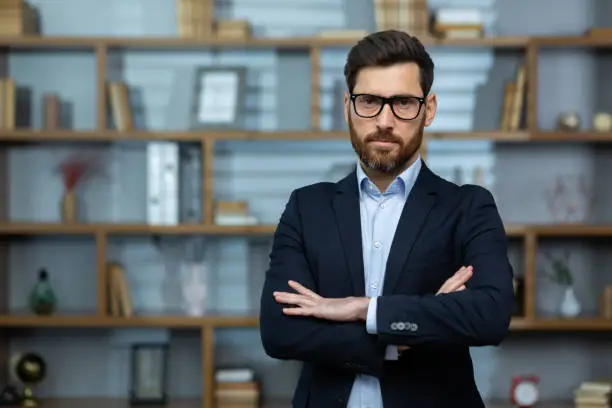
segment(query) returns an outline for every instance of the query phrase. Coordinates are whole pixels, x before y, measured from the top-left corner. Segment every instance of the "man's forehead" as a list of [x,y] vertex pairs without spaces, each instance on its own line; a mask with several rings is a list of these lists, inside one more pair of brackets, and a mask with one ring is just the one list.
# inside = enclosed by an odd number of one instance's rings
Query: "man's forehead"
[[356,78],[354,93],[374,93],[381,96],[408,95],[413,95],[418,96],[422,93],[420,83],[420,75],[418,65],[414,63],[404,63],[383,67],[368,67],[360,70]]

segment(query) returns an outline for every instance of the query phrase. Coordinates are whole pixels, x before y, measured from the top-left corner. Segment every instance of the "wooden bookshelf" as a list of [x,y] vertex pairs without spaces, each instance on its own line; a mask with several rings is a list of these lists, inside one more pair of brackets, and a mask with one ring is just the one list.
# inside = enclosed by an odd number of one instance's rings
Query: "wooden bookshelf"
[[[275,225],[237,226],[219,226],[211,223],[214,194],[213,167],[215,142],[225,140],[347,140],[346,132],[319,130],[316,125],[319,118],[319,89],[312,85],[311,123],[315,124],[311,130],[279,132],[240,131],[164,131],[142,130],[119,132],[108,127],[106,90],[109,54],[120,49],[143,49],[177,51],[193,49],[255,49],[302,50],[308,52],[313,67],[320,67],[321,49],[352,46],[357,40],[316,37],[288,38],[258,38],[246,41],[212,40],[178,38],[66,37],[29,37],[0,38],[0,52],[41,49],[46,52],[65,49],[92,52],[96,59],[96,80],[97,128],[89,130],[57,130],[51,131],[30,129],[0,130],[0,144],[62,142],[109,142],[127,140],[171,140],[181,142],[201,142],[203,156],[205,160],[203,183],[205,192],[203,206],[206,223],[195,225],[162,226],[110,224],[67,224],[12,222],[0,223],[0,234],[5,237],[44,235],[88,235],[95,238],[97,249],[97,309],[88,313],[62,314],[46,317],[18,314],[0,315],[0,328],[75,328],[102,329],[140,327],[169,328],[180,330],[200,330],[202,342],[203,387],[206,391],[202,400],[171,401],[168,408],[210,407],[213,400],[210,390],[214,371],[214,330],[223,327],[258,327],[258,316],[213,314],[199,318],[180,316],[138,316],[127,318],[110,317],[107,313],[108,302],[104,279],[107,238],[114,235],[130,235],[187,234],[254,237],[274,234]],[[527,94],[527,127],[515,132],[503,132],[498,130],[465,132],[428,132],[426,140],[489,140],[499,142],[606,142],[612,139],[612,134],[591,132],[565,133],[537,129],[537,56],[542,47],[612,47],[612,39],[561,36],[557,37],[508,37],[456,40],[424,39],[426,46],[459,47],[487,47],[502,52],[507,50],[524,54],[529,78]],[[509,238],[521,240],[525,257],[525,317],[512,319],[511,329],[517,332],[540,331],[612,331],[612,320],[593,318],[567,319],[549,319],[536,316],[535,303],[536,256],[539,239],[546,237],[612,237],[612,225],[510,225],[505,229]],[[128,401],[119,399],[87,398],[83,399],[45,399],[45,406],[51,408],[73,408],[86,406],[92,408],[121,408],[129,406]],[[5,288],[7,278],[6,265],[0,265],[0,282]],[[282,402],[266,406],[277,408],[289,406]],[[542,407],[561,408],[563,403]],[[490,406],[500,408],[507,406],[503,403]],[[4,358],[9,354],[6,348],[0,357]]]

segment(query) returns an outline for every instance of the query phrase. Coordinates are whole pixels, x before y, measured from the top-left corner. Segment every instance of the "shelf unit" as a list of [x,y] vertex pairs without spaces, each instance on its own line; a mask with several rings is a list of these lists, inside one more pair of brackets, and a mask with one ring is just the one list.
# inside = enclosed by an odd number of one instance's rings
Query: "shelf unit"
[[[201,143],[203,163],[203,211],[205,222],[200,225],[158,226],[98,224],[80,224],[0,223],[0,235],[4,238],[27,235],[92,235],[95,239],[97,250],[97,310],[88,313],[62,314],[46,317],[15,313],[0,315],[0,328],[109,328],[148,327],[199,330],[201,334],[204,396],[201,402],[172,403],[174,407],[213,406],[214,342],[215,329],[223,327],[258,327],[258,315],[212,315],[200,318],[177,316],[140,316],[121,318],[108,316],[105,271],[106,254],[108,239],[116,235],[192,234],[249,236],[274,234],[275,225],[266,225],[229,227],[212,225],[214,200],[213,166],[215,141],[222,140],[310,140],[345,139],[346,133],[319,130],[319,91],[317,83],[319,77],[320,50],[331,47],[351,47],[355,39],[300,38],[290,39],[255,39],[247,41],[197,40],[178,38],[111,38],[25,37],[20,38],[0,38],[0,55],[23,49],[46,51],[72,49],[92,50],[96,58],[96,82],[97,128],[89,130],[58,130],[50,131],[30,129],[0,130],[0,143],[4,150],[14,144],[61,142],[109,142],[127,140],[164,140]],[[167,50],[196,49],[225,49],[229,48],[248,49],[267,48],[304,51],[310,54],[312,78],[311,130],[281,132],[237,131],[147,131],[119,132],[108,128],[106,85],[109,53],[117,49],[144,49]],[[538,318],[535,308],[535,294],[536,256],[538,240],[543,237],[593,237],[612,236],[612,225],[519,225],[507,227],[508,238],[521,240],[524,253],[525,289],[525,317],[512,319],[512,331],[612,331],[612,321],[594,318],[564,320]],[[517,132],[486,131],[464,132],[431,132],[427,134],[422,153],[426,154],[427,140],[490,140],[498,142],[606,142],[612,140],[612,133],[581,132],[569,133],[543,131],[537,128],[537,82],[530,79],[527,94],[527,128]],[[525,53],[529,78],[537,78],[537,58],[540,48],[545,46],[612,47],[612,38],[562,37],[504,37],[469,40],[424,40],[428,47],[491,47],[498,50],[519,50]],[[49,402],[48,406],[60,406],[64,408],[81,403],[76,400]],[[112,402],[101,399],[98,404],[108,407],[124,407],[125,401]],[[0,358],[6,362],[8,341],[5,335]],[[8,273],[3,265],[0,284],[7,288]],[[96,406],[93,401],[87,400],[87,406]],[[4,311],[8,310],[5,297]]]

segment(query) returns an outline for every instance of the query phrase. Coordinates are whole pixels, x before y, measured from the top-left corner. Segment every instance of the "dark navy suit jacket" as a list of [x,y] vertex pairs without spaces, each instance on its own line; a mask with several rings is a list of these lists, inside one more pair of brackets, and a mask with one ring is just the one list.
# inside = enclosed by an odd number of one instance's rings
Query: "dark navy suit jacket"
[[[293,191],[277,226],[261,300],[260,331],[265,352],[273,358],[305,362],[293,399],[294,408],[345,408],[356,373],[379,376],[385,408],[446,408],[453,407],[470,408],[485,407],[475,384],[469,346],[499,345],[508,332],[514,301],[512,280],[513,272],[507,256],[507,237],[493,197],[487,189],[472,185],[457,186],[438,177],[424,164],[407,199],[394,238],[388,260],[382,296],[378,300],[377,318],[378,335],[367,334],[364,322],[335,322],[304,317],[287,317],[273,297],[273,291],[291,291],[287,280],[295,280],[325,297],[335,298],[361,296],[365,294],[358,188],[355,171],[337,183],[317,183]],[[445,281],[464,265],[473,265],[474,272],[464,291],[435,296],[436,292]],[[385,347],[390,344],[411,346],[397,361],[384,360]]]

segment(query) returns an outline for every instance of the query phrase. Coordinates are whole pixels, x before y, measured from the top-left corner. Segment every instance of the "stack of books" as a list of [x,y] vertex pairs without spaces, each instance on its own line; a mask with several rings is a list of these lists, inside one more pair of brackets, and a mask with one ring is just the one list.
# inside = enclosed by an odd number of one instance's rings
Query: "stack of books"
[[26,1],[20,0],[0,0],[0,37],[7,36],[18,36],[29,35],[38,33],[37,14],[34,8],[29,5]]
[[377,30],[384,30],[393,29],[403,31],[419,37],[423,37],[428,35],[429,16],[429,10],[427,0],[374,0],[374,10]]
[[576,408],[604,408],[611,407],[610,394],[612,390],[612,381],[585,381],[574,392],[575,397],[574,402]]
[[215,395],[215,408],[258,408],[260,405],[260,391],[258,382],[254,378],[254,373],[249,369],[219,369],[216,374]]
[[479,9],[463,8],[439,8],[434,14],[432,18],[432,25],[431,29],[432,33],[435,37],[446,39],[463,39],[480,38],[484,36],[484,17]]

